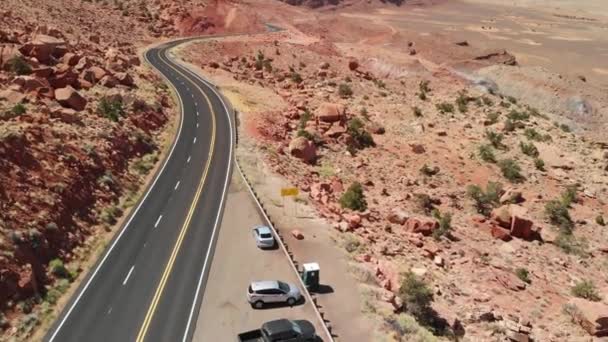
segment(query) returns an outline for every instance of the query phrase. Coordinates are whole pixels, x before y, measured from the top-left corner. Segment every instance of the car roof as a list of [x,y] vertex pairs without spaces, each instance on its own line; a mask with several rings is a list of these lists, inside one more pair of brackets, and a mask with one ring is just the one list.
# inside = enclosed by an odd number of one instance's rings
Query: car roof
[[279,286],[278,281],[274,280],[267,280],[263,281],[256,281],[251,283],[251,287],[253,291],[257,291],[267,289],[275,289],[279,288]]
[[293,329],[293,325],[291,321],[287,319],[279,319],[271,321],[270,321],[263,324],[263,327],[270,336],[272,336],[276,334],[281,334],[285,332],[292,331]]
[[256,226],[255,229],[257,229],[260,234],[264,234],[266,233],[271,234],[271,229],[269,227],[260,225],[261,226]]

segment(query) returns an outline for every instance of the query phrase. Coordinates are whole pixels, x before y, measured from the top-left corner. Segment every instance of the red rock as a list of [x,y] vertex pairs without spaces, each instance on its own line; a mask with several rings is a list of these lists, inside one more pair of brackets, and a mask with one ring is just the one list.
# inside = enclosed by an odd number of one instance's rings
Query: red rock
[[38,62],[45,64],[50,62],[53,54],[58,47],[65,44],[63,40],[50,36],[40,34],[36,35],[32,41],[23,45],[19,50],[23,54],[30,57],[36,58]]
[[331,186],[331,192],[334,193],[340,193],[344,190],[342,181],[338,178],[333,178],[331,181],[330,188]]
[[323,122],[329,122],[329,123],[341,121],[345,118],[345,109],[343,105],[330,103],[322,103],[316,110],[315,114],[318,119]]
[[93,83],[97,83],[107,75],[107,73],[103,68],[95,66],[91,66],[93,67],[88,68],[85,72],[90,75],[91,78],[86,78],[89,82]]
[[80,56],[70,52],[68,52],[63,56],[62,61],[65,64],[70,66],[74,66],[77,65],[80,59]]
[[400,209],[396,208],[393,208],[389,214],[387,218],[389,222],[402,225],[408,220],[408,214],[404,211]]
[[424,236],[428,236],[432,234],[434,230],[439,227],[439,223],[435,219],[418,217],[420,218],[412,217],[407,219],[405,226],[405,230],[408,232],[421,234]]
[[39,67],[32,69],[31,75],[34,76],[45,79],[50,77],[53,73],[54,71],[52,68],[48,67]]
[[426,152],[425,147],[421,144],[410,144],[410,146],[413,152],[417,154],[421,154]]
[[338,123],[334,123],[324,134],[326,136],[332,138],[338,138],[344,134],[346,133],[347,129]]
[[352,71],[358,70],[359,64],[356,60],[352,59],[351,59],[348,64],[349,69]]
[[495,225],[491,225],[490,230],[492,237],[505,241],[510,241],[512,238],[508,230]]
[[520,238],[529,239],[532,237],[532,233],[533,222],[526,217],[527,209],[518,205],[512,204],[499,207],[493,210],[491,216],[492,220],[502,227],[510,229],[510,235]]
[[87,102],[75,89],[70,86],[58,89],[55,90],[55,98],[62,106],[73,109],[77,111],[82,111],[86,106]]
[[575,307],[570,313],[574,321],[583,327],[590,335],[598,337],[608,336],[608,305],[600,302],[593,302],[578,298],[574,298],[570,300],[569,304]]
[[304,239],[304,236],[301,231],[295,229],[291,231],[291,234],[295,239],[300,240]]
[[118,81],[121,85],[129,86],[129,87],[134,85],[134,81],[130,74],[126,73],[116,73],[115,76]]
[[289,145],[289,151],[291,155],[302,160],[307,163],[313,163],[316,159],[316,146],[310,141],[304,137],[297,137],[291,141]]
[[7,62],[10,61],[13,57],[17,56],[21,56],[21,54],[17,48],[16,47],[4,45],[2,45],[4,44],[0,45],[0,69],[5,70],[8,68]]
[[13,84],[15,84],[19,86],[22,92],[27,93],[36,91],[41,88],[50,87],[47,81],[43,79],[32,76],[18,76],[13,80]]
[[511,231],[512,236],[528,240],[532,238],[532,231],[533,223],[531,220],[521,217],[517,216],[513,216],[512,220]]
[[220,65],[217,62],[213,61],[209,63],[208,62],[209,67],[216,69],[219,68]]
[[53,88],[64,88],[68,86],[72,86],[74,87],[78,86],[78,74],[70,70],[63,73],[56,73],[49,78],[49,82]]
[[520,291],[526,288],[526,284],[512,273],[510,272],[504,272],[496,275],[495,280],[506,288],[513,291]]
[[92,63],[90,58],[85,56],[86,57],[82,57],[74,67],[75,70],[80,71],[84,70],[92,66]]
[[118,82],[114,76],[110,75],[106,75],[100,80],[100,84],[105,87],[108,88],[114,88],[118,83]]
[[360,215],[356,214],[351,214],[349,215],[344,215],[345,220],[348,222],[350,228],[355,229],[353,228],[358,228],[361,224],[361,222],[362,220]]

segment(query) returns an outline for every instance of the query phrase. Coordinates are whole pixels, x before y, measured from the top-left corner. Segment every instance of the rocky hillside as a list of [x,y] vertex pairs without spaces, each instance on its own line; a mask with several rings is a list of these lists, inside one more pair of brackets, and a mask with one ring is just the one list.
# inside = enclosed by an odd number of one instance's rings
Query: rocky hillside
[[[260,110],[247,114],[241,124],[268,166],[301,189],[320,216],[333,223],[345,249],[358,264],[358,275],[364,284],[366,310],[383,318],[377,332],[380,340],[408,341],[417,338],[408,317],[412,317],[440,338],[463,334],[468,340],[571,341],[604,334],[608,300],[608,239],[605,233],[608,216],[608,146],[605,140],[575,134],[554,106],[535,107],[503,92],[501,87],[482,75],[492,68],[514,75],[528,72],[506,51],[482,51],[466,41],[439,41],[421,37],[405,39],[396,34],[387,39],[371,34],[382,29],[371,25],[361,35],[357,23],[331,22],[332,31],[318,18],[316,28],[303,21],[287,32],[257,39],[234,38],[202,45],[188,56],[227,91]],[[539,91],[549,91],[549,85],[527,84]],[[587,85],[580,80],[567,80],[583,90]]]

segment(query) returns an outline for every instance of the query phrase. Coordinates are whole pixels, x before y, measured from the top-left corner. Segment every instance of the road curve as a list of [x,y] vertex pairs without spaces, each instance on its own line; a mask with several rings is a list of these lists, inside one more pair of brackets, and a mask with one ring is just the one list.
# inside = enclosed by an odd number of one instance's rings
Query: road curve
[[182,113],[178,131],[170,151],[143,197],[87,276],[45,337],[45,341],[54,342],[75,341],[190,341],[193,332],[212,257],[232,168],[232,154],[234,142],[234,127],[231,115],[213,86],[169,57],[168,50],[188,39],[165,44],[148,50],[144,57],[174,88],[179,98]]

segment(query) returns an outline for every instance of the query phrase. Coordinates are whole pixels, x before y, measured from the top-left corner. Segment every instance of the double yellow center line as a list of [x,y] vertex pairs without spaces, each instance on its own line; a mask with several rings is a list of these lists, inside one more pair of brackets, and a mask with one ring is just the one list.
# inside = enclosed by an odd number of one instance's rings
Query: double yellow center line
[[[166,265],[160,281],[156,290],[152,301],[148,309],[144,320],[137,336],[137,342],[143,342],[145,338],[151,322],[153,318],[158,304],[162,295],[168,279],[171,273],[177,256],[180,250],[182,243],[190,225],[190,223],[201,195],[213,156],[216,133],[216,116],[210,101],[206,94],[196,83],[191,81],[194,86],[205,98],[211,112],[212,124],[212,130],[210,148],[209,154],[201,180],[198,186],[193,200],[189,209],[188,214],[180,232],[169,259]],[[169,63],[165,64],[173,69],[185,79],[190,80],[186,75]],[[174,85],[165,77],[167,81],[177,94],[178,91]],[[160,50],[158,54],[159,59],[163,60]],[[182,100],[181,106],[184,105]],[[166,54],[164,54],[167,60]]]

